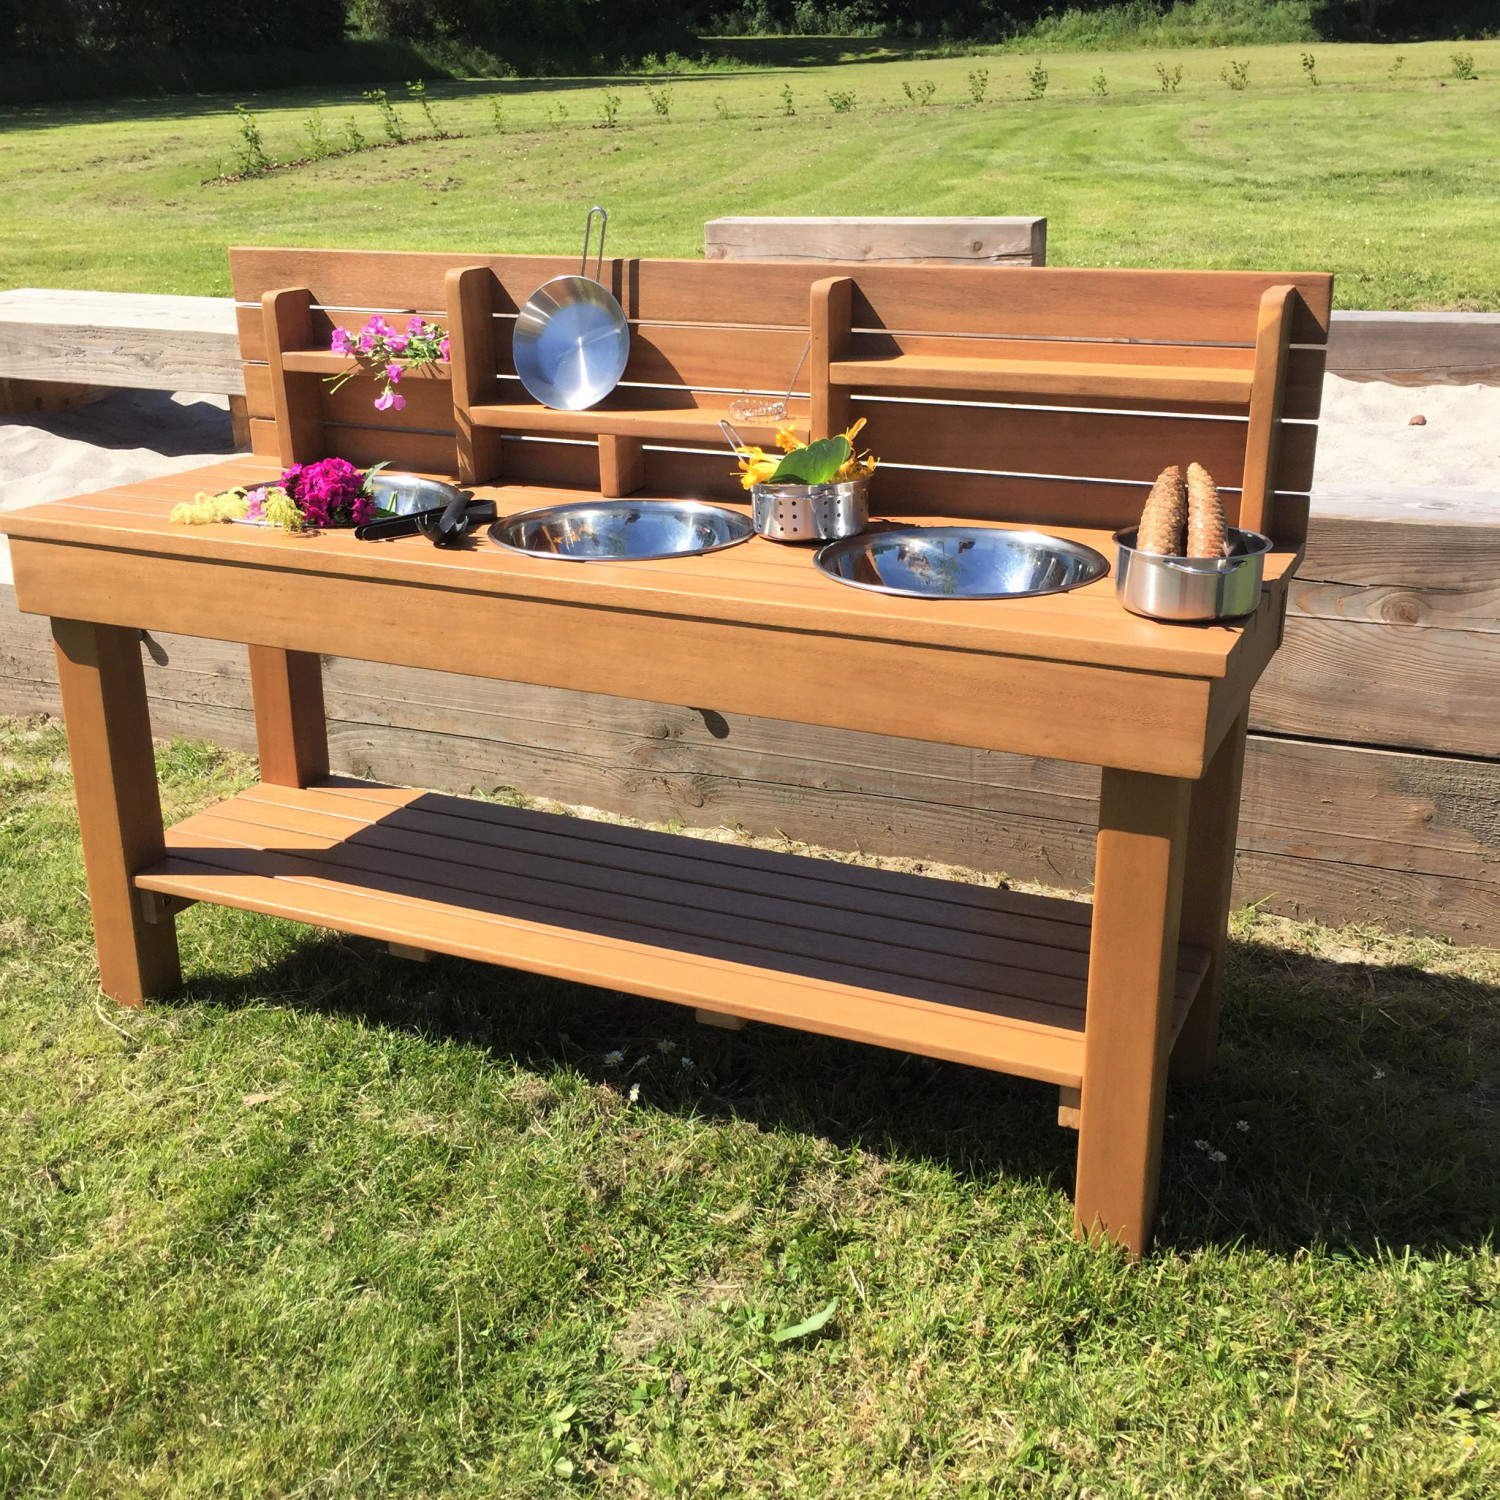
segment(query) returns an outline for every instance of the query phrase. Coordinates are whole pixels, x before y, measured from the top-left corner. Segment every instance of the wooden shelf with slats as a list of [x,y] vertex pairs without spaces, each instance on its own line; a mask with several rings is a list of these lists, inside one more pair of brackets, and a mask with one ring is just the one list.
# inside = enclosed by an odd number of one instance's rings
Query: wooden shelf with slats
[[[380,367],[366,361],[357,361],[349,356],[324,349],[285,349],[280,354],[281,367],[288,372],[324,375],[328,377],[350,374],[357,376],[380,376]],[[429,363],[407,367],[404,372],[403,379],[451,380],[451,364],[447,361],[434,361]]]
[[1249,368],[1175,366],[1064,360],[1025,360],[913,354],[880,358],[831,361],[828,376],[833,385],[875,390],[896,389],[1095,399],[1112,398],[1127,402],[1196,402],[1248,406],[1255,372]]
[[[363,783],[328,781],[301,788],[257,786],[167,830],[167,858],[135,877],[139,889],[281,916],[346,932],[748,1018],[768,1020],[1078,1088],[1082,1080],[1091,910],[1082,903],[936,881]],[[1173,1036],[1180,1028],[1209,966],[1206,949],[1180,947],[1173,1006]]]
[[[468,410],[474,426],[518,433],[593,437],[608,435],[638,439],[725,443],[719,421],[729,418],[728,405],[627,405],[613,401],[580,411],[557,410],[534,402],[476,404]],[[775,439],[777,425],[738,421],[733,425],[746,442],[768,445]],[[805,411],[791,418],[801,438],[808,438],[808,421]]]

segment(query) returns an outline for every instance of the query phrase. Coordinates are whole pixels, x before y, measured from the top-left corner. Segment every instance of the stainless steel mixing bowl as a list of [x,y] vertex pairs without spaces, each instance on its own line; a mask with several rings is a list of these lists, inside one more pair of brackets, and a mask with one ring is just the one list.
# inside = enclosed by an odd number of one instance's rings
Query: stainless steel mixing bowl
[[627,498],[569,503],[516,514],[499,520],[489,528],[489,536],[502,547],[534,555],[581,561],[599,560],[612,561],[660,559],[714,552],[750,539],[754,534],[750,518],[741,512],[692,500],[632,500]]
[[1038,532],[974,526],[899,527],[870,532],[825,546],[816,555],[817,566],[838,581],[889,594],[926,598],[997,599],[1057,593],[1084,585],[1108,573],[1109,564],[1100,553],[1079,543]]

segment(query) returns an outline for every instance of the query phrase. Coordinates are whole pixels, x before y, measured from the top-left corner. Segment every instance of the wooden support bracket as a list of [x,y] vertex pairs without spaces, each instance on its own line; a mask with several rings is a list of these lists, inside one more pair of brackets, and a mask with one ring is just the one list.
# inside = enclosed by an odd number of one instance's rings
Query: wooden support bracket
[[696,1021],[701,1024],[731,1031],[743,1030],[748,1022],[741,1017],[702,1008],[696,1008],[694,1013]]
[[1081,1118],[1081,1088],[1063,1086],[1059,1088],[1059,1098],[1057,1120],[1059,1127],[1076,1130],[1080,1128]]
[[829,370],[833,363],[848,358],[852,333],[852,300],[855,284],[851,277],[832,277],[813,283],[810,294],[809,327],[809,372],[811,411],[810,435],[813,440],[825,438],[844,431],[851,425],[852,400],[847,387],[832,385]]
[[598,439],[600,492],[604,497],[622,497],[639,490],[644,483],[644,446],[641,438],[601,433]]
[[197,904],[196,899],[142,889],[138,893],[143,920],[155,926],[173,920],[176,915]]
[[430,962],[433,956],[431,951],[418,947],[403,944],[392,941],[387,944],[390,956],[416,963],[423,963]]
[[494,482],[502,473],[502,439],[500,431],[473,423],[472,407],[494,401],[497,365],[494,314],[495,273],[486,265],[451,269],[445,276],[445,294],[449,328],[452,387],[458,479],[466,485]]

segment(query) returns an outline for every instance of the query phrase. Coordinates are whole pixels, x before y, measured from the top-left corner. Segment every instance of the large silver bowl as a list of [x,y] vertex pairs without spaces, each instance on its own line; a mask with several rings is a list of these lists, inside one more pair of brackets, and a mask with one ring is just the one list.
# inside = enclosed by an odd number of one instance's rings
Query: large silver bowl
[[708,553],[744,542],[754,534],[750,518],[744,513],[696,501],[612,499],[569,503],[516,514],[499,520],[489,528],[489,536],[501,546],[524,553],[578,561],[616,561],[660,559]]
[[380,470],[367,483],[368,492],[379,510],[403,516],[434,509],[442,510],[462,493],[456,486],[436,480],[408,473]]
[[1025,597],[1067,591],[1104,576],[1110,568],[1105,558],[1091,547],[1042,533],[993,527],[935,526],[897,528],[866,533],[830,544],[816,553],[816,566],[840,582],[889,594],[925,598],[991,599]]
[[516,371],[527,391],[546,406],[563,410],[583,410],[591,407],[614,390],[624,372],[629,355],[630,329],[618,300],[597,281],[587,275],[567,275],[553,279],[536,290],[519,313],[513,335],[513,355]]

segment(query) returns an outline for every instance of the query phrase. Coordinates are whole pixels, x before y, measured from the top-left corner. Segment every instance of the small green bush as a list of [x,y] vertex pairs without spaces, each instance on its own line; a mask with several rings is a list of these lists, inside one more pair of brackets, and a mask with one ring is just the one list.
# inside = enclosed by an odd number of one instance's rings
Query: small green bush
[[829,93],[827,97],[834,113],[845,113],[852,112],[856,106],[856,94],[852,91],[835,91]]
[[1221,78],[1232,91],[1243,91],[1248,87],[1249,61],[1231,60],[1221,74]]
[[988,69],[980,68],[968,73],[967,78],[969,91],[972,101],[976,106],[984,104],[989,78]]
[[265,149],[262,136],[256,117],[241,104],[237,104],[235,108],[237,121],[237,139],[234,146],[236,173],[244,178],[265,175],[275,164]]
[[603,127],[607,129],[615,129],[622,100],[621,95],[613,90],[606,89],[600,103],[600,111]]
[[909,102],[918,107],[924,107],[930,104],[937,90],[937,85],[933,80],[927,79],[919,82],[914,85],[910,82],[903,82],[903,90]]
[[646,83],[643,88],[651,108],[655,115],[666,122],[670,120],[673,92],[670,84],[663,84],[658,88]]
[[1469,52],[1454,53],[1451,58],[1453,75],[1458,80],[1469,81],[1477,78],[1474,55]]
[[1156,62],[1155,69],[1163,92],[1173,93],[1177,92],[1183,80],[1184,72],[1182,65],[1177,65],[1170,70],[1162,62]]
[[1049,82],[1048,74],[1039,58],[1027,74],[1029,88],[1028,97],[1033,100],[1039,100],[1044,96]]
[[1102,69],[1091,79],[1090,88],[1092,93],[1099,97],[1107,97],[1109,90],[1106,75]]
[[393,144],[405,143],[406,135],[404,123],[395,107],[390,101],[385,91],[381,89],[365,91],[364,98],[375,106],[380,116],[382,127],[387,138]]

